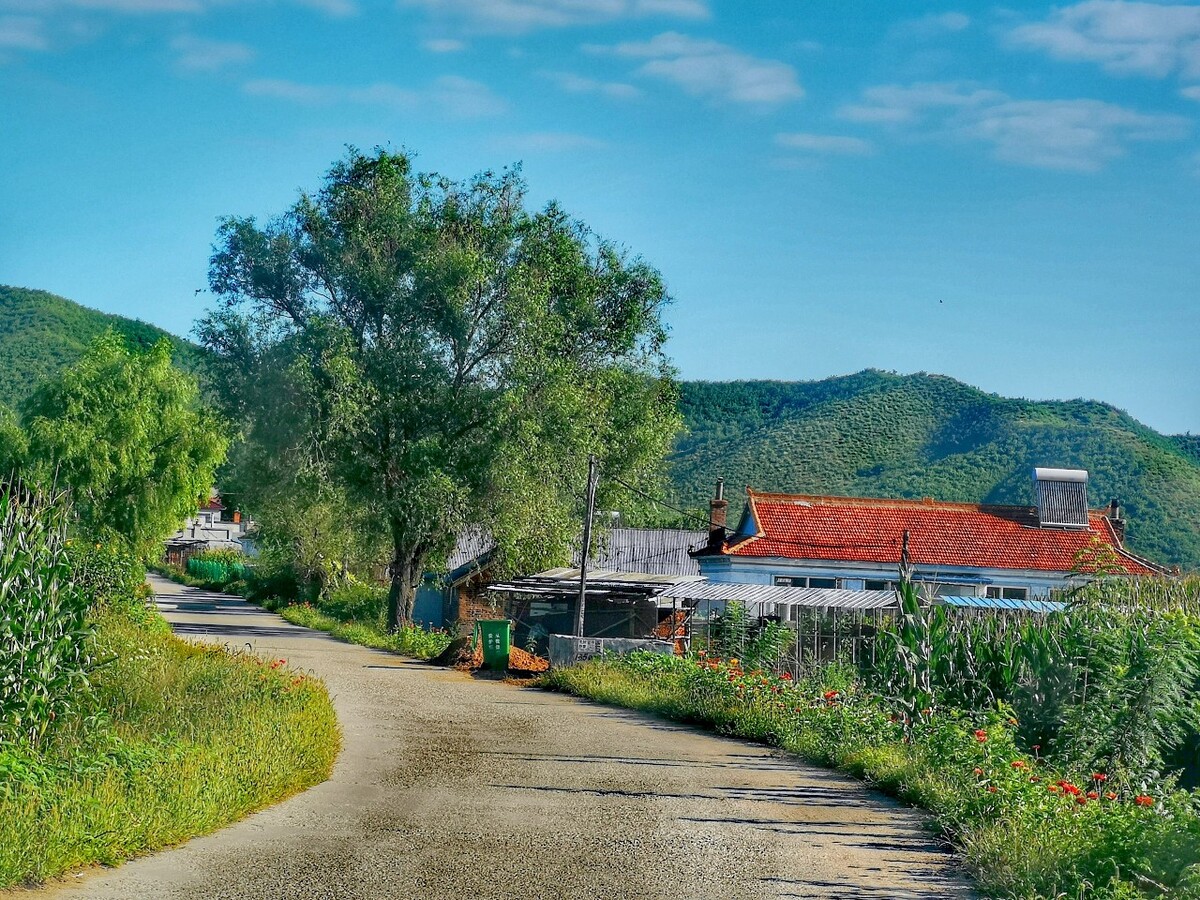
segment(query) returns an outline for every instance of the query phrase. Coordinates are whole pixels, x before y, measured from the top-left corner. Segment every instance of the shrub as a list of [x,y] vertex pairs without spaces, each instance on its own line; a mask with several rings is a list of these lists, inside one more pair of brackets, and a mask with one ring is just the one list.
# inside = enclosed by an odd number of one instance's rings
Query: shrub
[[69,709],[87,683],[87,673],[92,661],[91,628],[85,620],[90,597],[73,583],[66,536],[68,510],[65,498],[9,489],[0,496],[0,738],[37,744],[57,718]]
[[113,541],[90,543],[86,541],[77,541],[72,543],[68,554],[70,563],[71,578],[77,588],[86,596],[93,607],[102,607],[114,604],[126,604],[132,599],[138,596],[145,581],[145,567],[139,558],[127,547]]

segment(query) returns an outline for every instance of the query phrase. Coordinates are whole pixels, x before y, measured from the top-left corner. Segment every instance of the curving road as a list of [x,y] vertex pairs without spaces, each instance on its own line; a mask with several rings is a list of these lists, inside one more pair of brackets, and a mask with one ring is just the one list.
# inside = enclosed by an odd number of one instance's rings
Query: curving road
[[971,896],[948,857],[925,832],[920,815],[840,775],[796,763],[760,746],[722,738],[625,711],[466,676],[334,641],[238,600],[154,579],[159,605],[179,634],[279,656],[326,679],[344,729],[345,747],[330,781],[208,837],[108,870],[87,873],[25,896],[65,898],[228,898],[232,900],[426,898],[810,898],[918,898]]

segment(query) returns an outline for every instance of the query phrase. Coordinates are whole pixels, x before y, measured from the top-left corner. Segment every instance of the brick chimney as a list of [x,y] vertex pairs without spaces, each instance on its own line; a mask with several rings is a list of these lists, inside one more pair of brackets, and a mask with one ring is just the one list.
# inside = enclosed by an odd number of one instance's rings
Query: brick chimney
[[1126,520],[1123,518],[1122,511],[1119,501],[1115,498],[1110,501],[1107,516],[1119,540],[1123,544],[1125,539],[1126,525]]
[[709,548],[720,548],[724,541],[726,532],[728,502],[724,497],[724,483],[723,478],[718,478],[715,495],[710,501]]

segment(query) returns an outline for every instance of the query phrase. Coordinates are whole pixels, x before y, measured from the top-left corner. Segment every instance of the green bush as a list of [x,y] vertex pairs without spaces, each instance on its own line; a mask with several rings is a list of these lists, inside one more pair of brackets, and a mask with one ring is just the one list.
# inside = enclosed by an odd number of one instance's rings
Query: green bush
[[94,607],[126,603],[137,597],[145,580],[146,569],[143,563],[128,547],[112,541],[92,543],[85,541],[73,541],[70,546],[69,557],[72,581]]
[[245,556],[235,550],[207,550],[190,557],[187,562],[186,574],[208,585],[220,589],[235,581],[247,581],[250,576],[250,567]]
[[67,543],[67,504],[64,496],[47,496],[11,486],[0,495],[0,741],[40,742],[55,721],[71,710],[87,689],[87,674],[92,662],[91,628],[86,619],[91,597],[74,584]]

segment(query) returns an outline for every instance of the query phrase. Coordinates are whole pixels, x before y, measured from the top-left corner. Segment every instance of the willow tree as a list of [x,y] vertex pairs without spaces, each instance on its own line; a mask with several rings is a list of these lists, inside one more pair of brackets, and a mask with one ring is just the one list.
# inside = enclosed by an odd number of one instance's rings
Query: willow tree
[[313,474],[362,511],[388,549],[390,627],[411,621],[415,592],[427,564],[448,551],[459,528],[468,523],[493,526],[504,559],[514,566],[561,558],[576,530],[568,523],[578,504],[588,454],[597,454],[608,476],[643,482],[656,476],[678,425],[675,388],[662,348],[666,337],[661,315],[668,298],[659,272],[641,260],[629,257],[551,204],[538,212],[525,209],[523,182],[513,170],[459,182],[415,171],[407,154],[353,152],[330,170],[317,194],[303,194],[287,213],[262,225],[249,218],[226,218],[218,230],[209,283],[222,303],[198,326],[201,339],[215,354],[231,413],[240,416],[248,441],[263,444],[267,457]]
[[198,499],[207,497],[228,447],[227,426],[201,398],[196,378],[172,365],[172,344],[164,339],[144,353],[131,348],[122,336],[111,330],[97,337],[77,363],[41,385],[21,408],[28,444],[24,474],[40,484],[68,487],[79,526],[88,537],[111,536],[147,553],[196,511]]

